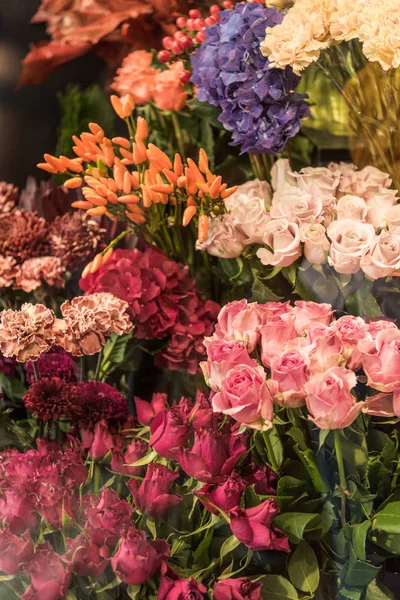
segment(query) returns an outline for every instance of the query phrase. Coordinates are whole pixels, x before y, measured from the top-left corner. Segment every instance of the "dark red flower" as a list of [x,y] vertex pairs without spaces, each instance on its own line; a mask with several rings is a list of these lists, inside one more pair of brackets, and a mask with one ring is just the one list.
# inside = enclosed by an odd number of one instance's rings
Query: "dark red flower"
[[135,403],[137,415],[138,420],[140,424],[145,425],[149,425],[157,414],[161,411],[165,409],[167,404],[168,395],[164,393],[153,393],[151,402],[145,401],[135,396]]
[[248,485],[254,485],[254,490],[257,495],[276,495],[276,486],[277,480],[276,475],[270,467],[266,466],[260,466],[252,465],[251,469],[246,471],[246,473],[242,476]]
[[262,583],[254,582],[245,577],[234,579],[225,579],[214,584],[213,591],[213,600],[262,600],[261,591]]
[[165,540],[146,540],[144,532],[131,527],[122,538],[117,551],[111,560],[111,565],[116,576],[122,581],[131,585],[138,585],[147,581],[160,569],[162,562],[168,558],[170,551],[170,547]]
[[128,415],[128,405],[127,401],[116,388],[106,383],[95,381],[77,383],[75,389],[79,396],[82,406],[82,413],[80,417],[79,423],[81,427],[92,427],[101,420],[116,422],[125,420]]
[[16,360],[13,356],[9,358],[5,357],[0,353],[0,373],[4,374],[8,377],[14,377],[14,376],[16,372]]
[[188,416],[180,407],[170,407],[159,413],[153,420],[150,427],[151,435],[149,443],[157,452],[159,455],[167,458],[172,457],[171,450],[174,448],[183,448],[186,444],[190,436],[190,426]]
[[67,540],[68,549],[67,558],[73,562],[73,568],[75,573],[80,576],[99,577],[104,571],[108,563],[109,548],[105,546],[100,547],[83,534],[80,534],[74,539]]
[[38,545],[34,555],[28,564],[24,569],[31,579],[31,584],[22,597],[23,600],[59,600],[59,598],[65,598],[71,579],[72,565],[55,552],[48,541]]
[[133,439],[128,446],[123,454],[113,449],[111,461],[111,467],[112,471],[123,474],[134,476],[141,476],[144,467],[136,466],[129,466],[131,465],[143,457],[148,452],[148,444],[143,440],[137,439]]
[[[69,383],[72,382],[76,382],[76,374],[72,357],[64,351],[58,352],[54,352],[53,351],[41,355],[36,364],[40,378],[50,378],[57,377]],[[31,385],[35,380],[32,363],[28,361],[25,365],[27,382]]]
[[273,517],[280,512],[275,500],[271,498],[254,507],[247,509],[235,508],[230,513],[231,520],[230,524],[232,532],[240,541],[248,547],[256,551],[265,550],[277,550],[290,552],[288,537],[281,531],[272,524]]
[[206,484],[201,488],[193,492],[201,501],[207,509],[214,514],[218,514],[216,507],[227,513],[234,508],[239,506],[242,494],[246,487],[246,483],[237,473],[233,472],[225,482],[217,486],[210,484]]
[[35,257],[48,255],[48,223],[42,218],[35,213],[29,213],[24,210],[16,209],[8,213],[4,213],[0,214],[0,254],[11,256],[16,260],[18,264],[22,264],[26,260]]
[[88,507],[85,511],[85,515],[87,522],[85,528],[89,536],[94,542],[100,546],[114,546],[122,535],[127,531],[132,521],[133,508],[126,500],[121,500],[116,492],[110,488],[106,488],[102,492],[100,496],[91,498],[95,505]]
[[[91,446],[90,444],[89,454],[91,458],[99,460],[103,460],[110,450],[112,450],[116,445],[116,441],[109,428],[108,423],[104,420],[100,420],[102,421],[97,422],[94,428],[93,437],[91,440]],[[83,429],[82,434],[86,431]],[[91,432],[89,429],[89,435]]]
[[170,494],[169,490],[174,481],[179,477],[179,474],[171,470],[164,466],[154,463],[149,463],[145,477],[140,485],[135,479],[132,479],[126,484],[131,492],[134,502],[137,507],[141,512],[157,517],[162,515],[167,512],[169,508],[179,503],[182,498],[175,494]]
[[18,573],[22,564],[30,560],[34,552],[34,548],[32,540],[28,531],[20,536],[13,535],[10,530],[7,528],[0,531],[0,570],[7,575],[13,575]]
[[75,420],[80,419],[83,411],[83,404],[78,392],[74,386],[57,377],[41,379],[32,384],[30,388],[23,398],[26,408],[39,419],[45,421],[65,419]]
[[170,568],[165,561],[162,566],[162,574],[157,597],[157,600],[182,600],[186,599],[191,600],[203,600],[204,596],[207,592],[206,588],[194,578],[186,579],[182,579]]

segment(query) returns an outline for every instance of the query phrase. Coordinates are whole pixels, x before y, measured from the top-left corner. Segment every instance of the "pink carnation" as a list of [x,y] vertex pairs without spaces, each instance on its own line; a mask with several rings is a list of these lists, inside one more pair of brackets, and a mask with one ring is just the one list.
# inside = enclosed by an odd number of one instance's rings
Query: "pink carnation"
[[64,287],[65,283],[64,278],[65,268],[62,264],[60,258],[49,256],[45,256],[28,259],[21,265],[20,272],[15,281],[15,287],[19,288],[28,293],[33,291],[45,283],[52,287],[60,288]]

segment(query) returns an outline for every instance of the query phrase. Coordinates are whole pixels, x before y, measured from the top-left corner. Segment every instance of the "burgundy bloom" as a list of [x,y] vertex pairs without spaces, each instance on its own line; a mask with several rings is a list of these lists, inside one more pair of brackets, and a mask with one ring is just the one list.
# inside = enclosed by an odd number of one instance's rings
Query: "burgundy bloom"
[[206,429],[203,429],[195,432],[193,445],[191,449],[187,449],[182,447],[172,449],[170,453],[173,458],[180,464],[182,468],[189,476],[194,477],[199,481],[205,482],[216,483],[224,480],[232,471],[239,460],[248,450],[247,437],[240,435],[233,435],[229,433],[223,433]]
[[130,466],[143,457],[148,451],[148,444],[144,440],[138,439],[133,439],[129,444],[124,453],[114,450],[112,454],[111,463],[111,469],[115,472],[132,476],[141,476],[144,467],[138,466]]
[[29,213],[24,210],[16,209],[8,213],[4,213],[0,214],[0,254],[11,256],[20,264],[27,260],[35,257],[48,255],[48,224],[45,219],[40,217],[35,213]]
[[164,393],[153,393],[151,402],[145,401],[135,396],[135,403],[137,415],[138,420],[140,424],[145,425],[150,425],[155,416],[161,411],[166,408],[167,404],[168,395]]
[[[76,382],[76,374],[72,357],[63,350],[60,352],[54,352],[52,348],[52,351],[41,355],[36,364],[40,378],[51,378],[56,377],[69,383],[72,382]],[[26,372],[27,383],[30,385],[35,381],[32,362],[29,362],[24,365]]]
[[215,584],[213,588],[213,600],[262,600],[261,591],[262,583],[254,582],[245,577],[234,579],[226,579]]
[[203,600],[204,596],[207,592],[206,588],[194,578],[186,579],[179,578],[178,574],[171,569],[165,561],[161,567],[162,574],[157,597],[157,600],[181,600],[185,599],[192,600]]
[[131,585],[139,585],[149,580],[160,568],[163,561],[167,559],[170,553],[170,547],[165,540],[146,540],[144,532],[131,527],[122,538],[117,551],[111,560],[111,564],[114,572],[117,577],[124,582]]
[[277,480],[276,475],[272,469],[268,466],[260,466],[252,465],[251,470],[247,470],[243,477],[247,485],[254,485],[254,490],[257,495],[276,495],[276,488]]
[[46,541],[38,546],[34,555],[29,563],[24,569],[31,578],[31,584],[22,597],[23,600],[58,600],[65,597],[71,580],[72,565],[64,560],[53,549],[48,541]]
[[272,520],[280,511],[274,499],[268,499],[257,506],[247,509],[235,508],[230,513],[231,520],[230,525],[233,534],[244,544],[248,547],[256,551],[265,550],[277,550],[290,552],[288,537],[281,531],[272,524]]
[[[110,450],[111,450],[116,446],[116,442],[113,435],[110,431],[108,424],[105,420],[101,420],[95,425],[90,447],[89,452],[90,457],[97,460],[103,460]],[[84,434],[82,438],[84,442]],[[83,434],[85,430],[83,430],[82,433]]]
[[128,415],[128,404],[126,400],[117,389],[106,383],[95,381],[90,381],[75,384],[75,389],[81,399],[82,409],[82,413],[80,419],[80,427],[92,427],[101,420],[109,422],[117,422],[125,420]]
[[133,508],[126,500],[121,500],[116,492],[109,488],[105,488],[99,497],[93,497],[94,505],[89,507],[85,510],[85,516],[87,520],[86,529],[89,536],[96,544],[101,545],[114,546],[122,535],[127,531],[132,521]]
[[78,508],[78,504],[74,488],[57,484],[55,485],[48,484],[41,486],[37,499],[36,511],[55,529],[62,528],[63,518],[63,514],[67,515],[70,519],[74,519]]
[[0,373],[4,374],[8,377],[14,377],[16,370],[16,361],[14,357],[12,357],[8,358],[3,356],[0,351]]
[[237,473],[233,472],[225,482],[217,486],[210,484],[206,484],[201,488],[193,492],[201,501],[207,510],[215,514],[218,514],[216,507],[227,513],[234,508],[239,506],[242,494],[246,487],[246,483]]
[[57,377],[41,379],[32,384],[30,388],[23,398],[26,408],[40,420],[45,421],[65,419],[76,420],[80,418],[83,410],[82,402],[74,386]]
[[9,529],[0,530],[0,570],[7,575],[12,575],[17,574],[20,569],[21,564],[25,563],[30,560],[34,552],[34,547],[29,532],[27,531],[20,536],[13,535]]
[[184,447],[190,436],[190,426],[187,414],[183,411],[181,407],[172,407],[164,410],[156,415],[150,426],[151,436],[148,444],[155,449],[159,455],[167,458],[172,457],[171,450],[174,448]]
[[131,479],[127,484],[133,498],[135,504],[140,511],[156,517],[160,516],[166,513],[169,508],[179,503],[182,498],[175,494],[170,494],[169,490],[174,481],[179,477],[178,473],[174,472],[166,467],[155,463],[149,463],[145,477],[140,485],[135,479]]
[[108,558],[109,550],[107,546],[100,547],[83,534],[80,534],[74,539],[67,540],[68,548],[67,558],[73,562],[73,568],[75,573],[80,576],[99,577],[104,571],[108,563]]

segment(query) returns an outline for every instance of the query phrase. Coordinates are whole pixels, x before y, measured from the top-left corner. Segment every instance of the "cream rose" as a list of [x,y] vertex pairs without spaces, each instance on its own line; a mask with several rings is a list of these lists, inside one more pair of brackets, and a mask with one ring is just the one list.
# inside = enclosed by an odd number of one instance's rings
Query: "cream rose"
[[315,223],[301,223],[299,232],[300,234],[300,239],[304,244],[304,255],[308,261],[314,264],[322,264],[326,262],[330,246],[329,241],[326,236],[326,230],[323,225]]
[[231,214],[227,214],[210,220],[208,235],[206,240],[201,244],[197,241],[196,246],[197,250],[207,251],[210,255],[225,258],[234,258],[240,256],[245,246],[245,235],[232,221]]
[[349,195],[345,195],[338,201],[337,208],[337,220],[343,220],[349,218],[353,219],[358,221],[365,222],[367,217],[368,212],[368,208],[366,203],[364,199],[357,196]]
[[331,241],[330,253],[328,259],[328,263],[335,268],[337,272],[345,274],[352,274],[357,272],[360,268],[360,263],[361,259],[368,251],[371,247],[375,239],[375,230],[372,225],[360,222],[353,219],[344,219],[339,221],[335,221],[330,224],[327,231],[329,237]]
[[257,251],[257,257],[261,260],[262,264],[267,265],[284,267],[290,265],[301,256],[301,249],[299,229],[297,223],[291,223],[286,219],[277,219],[269,222],[266,226],[266,230],[263,242],[271,249],[262,248]]
[[279,195],[279,201],[273,204],[270,212],[271,218],[275,219],[284,218],[290,221],[300,224],[304,222],[320,222],[322,218],[323,205],[319,195],[313,195],[294,186],[286,185]]
[[395,271],[400,269],[400,233],[389,232],[384,230],[380,235],[376,237],[374,242],[368,252],[362,257],[360,265],[365,274],[374,280],[380,278],[390,276]]

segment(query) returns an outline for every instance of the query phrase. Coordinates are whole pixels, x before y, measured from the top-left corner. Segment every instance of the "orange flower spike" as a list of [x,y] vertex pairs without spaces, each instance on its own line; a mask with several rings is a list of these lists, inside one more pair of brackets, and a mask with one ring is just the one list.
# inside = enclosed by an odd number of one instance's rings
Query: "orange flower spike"
[[209,169],[209,164],[208,157],[204,149],[202,147],[199,152],[199,168],[202,173],[206,174]]
[[97,206],[93,208],[88,210],[87,213],[92,216],[100,216],[104,215],[107,211],[105,206]]
[[60,159],[49,154],[44,154],[44,158],[46,162],[47,163],[53,167],[56,168],[58,172],[63,172],[67,169],[66,168],[63,164]]
[[136,192],[139,188],[139,175],[137,171],[135,171],[130,174],[131,178],[132,189],[133,188]]
[[121,101],[119,97],[115,95],[111,95],[110,100],[113,108],[116,113],[119,117],[123,119],[123,106]]
[[210,190],[210,188],[208,184],[207,183],[199,182],[196,181],[196,186],[197,186],[199,190],[205,194],[209,194]]
[[163,172],[164,175],[171,185],[175,186],[177,185],[178,177],[173,171],[166,169],[164,169]]
[[122,190],[124,194],[129,194],[131,191],[132,184],[130,174],[127,170],[124,174],[123,181],[123,190]]
[[181,157],[179,154],[175,154],[174,163],[174,167],[173,169],[175,173],[178,177],[181,177],[183,174],[183,165]]
[[134,194],[129,194],[127,195],[119,196],[118,201],[124,204],[137,204],[140,202],[140,198],[138,195]]
[[196,182],[199,181],[205,183],[205,179],[196,164],[192,159],[188,158],[187,162],[189,167],[193,173],[193,174],[195,178]]
[[209,222],[209,218],[207,215],[203,214],[199,216],[198,223],[198,240],[200,244],[204,243],[206,241],[208,233]]
[[84,201],[80,200],[81,201],[75,201],[71,203],[71,206],[74,208],[86,210],[94,207],[92,203],[88,201]]
[[223,199],[226,199],[236,192],[238,188],[238,186],[233,186],[220,193],[220,197]]
[[104,258],[102,254],[101,253],[96,255],[92,262],[92,267],[91,265],[90,273],[94,273],[100,269],[103,264],[104,260]]
[[152,204],[152,201],[151,196],[147,187],[143,184],[141,186],[143,198],[143,206],[146,208],[150,208]]
[[82,179],[79,177],[74,177],[65,181],[63,185],[67,188],[70,189],[74,189],[78,188],[82,186]]
[[182,224],[185,228],[188,225],[194,216],[196,214],[197,210],[195,206],[188,206],[185,210],[183,214]]
[[81,163],[82,159],[78,158],[73,160],[61,155],[60,160],[63,166],[64,166],[68,169],[74,172],[79,173],[83,171],[83,167]]
[[136,138],[140,140],[146,139],[149,135],[149,131],[147,122],[143,117],[139,116],[137,120]]
[[161,170],[165,168],[172,169],[172,163],[168,156],[159,148],[153,144],[149,144],[148,148],[147,153],[149,160],[153,160],[161,166]]
[[175,188],[171,185],[167,184],[160,184],[156,185],[152,185],[151,187],[151,191],[161,194],[168,194],[166,195],[173,193],[174,189]]
[[113,173],[114,175],[114,180],[118,189],[121,190],[123,189],[123,178],[124,176],[122,171],[120,167],[115,166],[114,169]]
[[59,172],[59,171],[60,170],[46,162],[42,163],[38,163],[36,166],[40,169],[46,171],[50,173],[55,174]]
[[212,199],[214,199],[218,198],[218,197],[222,183],[222,177],[218,176],[211,185],[210,188],[210,192],[209,192]]
[[193,206],[197,207],[197,204],[193,196],[188,196],[187,201],[187,203],[186,201],[188,208],[189,206]]
[[187,184],[188,182],[187,177],[182,175],[183,176],[178,177],[177,184],[178,187],[180,188],[184,188]]
[[112,142],[116,145],[121,146],[126,149],[130,149],[131,145],[130,141],[128,139],[121,137],[114,137],[113,139],[112,137]]
[[118,202],[118,197],[116,193],[111,191],[110,190],[107,194],[107,199],[110,203],[115,204]]
[[137,141],[133,144],[132,153],[135,165],[137,165],[142,164],[142,163],[147,161],[147,157],[146,148],[142,141],[137,139]]
[[81,276],[82,279],[86,278],[91,272],[92,264],[93,266],[93,261],[92,261],[88,263],[83,270]]

